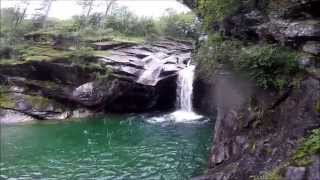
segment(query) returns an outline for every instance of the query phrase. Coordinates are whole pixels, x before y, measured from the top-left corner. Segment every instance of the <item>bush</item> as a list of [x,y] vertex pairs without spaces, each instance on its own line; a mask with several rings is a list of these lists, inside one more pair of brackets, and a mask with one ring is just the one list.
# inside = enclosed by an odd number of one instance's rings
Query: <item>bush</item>
[[260,44],[262,45],[246,46],[239,41],[233,40],[224,40],[218,35],[210,35],[206,44],[200,48],[196,59],[198,63],[198,72],[201,77],[205,78],[212,74],[216,68],[218,64],[225,64],[242,73],[249,78],[255,80],[257,86],[265,89],[270,88],[280,90],[287,87],[293,75],[295,75],[299,70],[297,59],[298,55],[294,52],[288,49],[279,46]]
[[288,86],[292,76],[299,71],[297,60],[297,54],[285,48],[276,46],[269,45],[265,45],[261,46],[258,45],[244,49],[241,52],[240,60],[236,62],[238,68],[243,71],[247,72],[250,78],[255,80],[258,86],[264,88],[274,88],[280,90]]
[[222,63],[226,64],[230,64],[238,58],[242,44],[239,41],[223,40],[222,37],[217,34],[210,34],[206,43],[203,43],[203,44],[199,49],[197,54],[195,58],[198,64],[198,76],[201,78],[205,79],[212,75],[217,67]]
[[71,60],[76,63],[79,64],[79,63],[82,64],[86,65],[89,64],[90,60],[94,59],[94,50],[92,48],[88,47],[82,47],[78,48],[72,52],[71,56]]
[[199,0],[198,3],[198,7],[197,5],[198,12],[203,19],[204,27],[208,30],[210,30],[210,26],[212,22],[221,20],[225,17],[232,14],[233,13],[238,9],[241,3],[241,0]]
[[199,23],[196,17],[193,13],[189,12],[190,13],[181,13],[179,14],[173,10],[168,9],[170,10],[167,11],[168,15],[166,16],[161,17],[157,23],[158,28],[162,34],[162,35],[171,37],[180,38],[191,38],[196,39],[198,36],[198,31]]

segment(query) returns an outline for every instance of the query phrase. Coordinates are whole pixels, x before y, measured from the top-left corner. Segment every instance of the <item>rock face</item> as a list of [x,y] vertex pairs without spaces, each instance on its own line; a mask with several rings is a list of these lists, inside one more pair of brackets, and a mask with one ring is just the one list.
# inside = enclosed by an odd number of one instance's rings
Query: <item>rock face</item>
[[[299,145],[299,140],[309,134],[311,129],[320,128],[320,113],[316,107],[320,100],[319,48],[320,40],[320,15],[319,10],[320,0],[252,0],[242,1],[243,5],[236,11],[219,22],[212,22],[211,29],[227,38],[233,38],[252,43],[276,43],[296,50],[304,54],[300,61],[300,65],[307,73],[299,82],[300,87],[289,88],[280,93],[256,88],[254,83],[240,77],[231,70],[223,66],[213,75],[207,79],[197,79],[195,83],[194,102],[194,107],[200,112],[216,118],[214,141],[209,161],[209,170],[207,175],[194,179],[209,180],[232,180],[265,179],[264,173],[269,172],[276,168],[286,164],[280,176],[284,179],[306,179],[311,180],[320,179],[318,164],[319,154],[312,157],[313,163],[304,167],[290,165],[289,161],[293,153]],[[189,7],[196,8],[199,1],[195,0],[182,0]]]
[[173,109],[175,105],[176,89],[176,73],[187,65],[191,57],[192,43],[184,43],[167,40],[164,40],[151,44],[142,45],[122,43],[110,43],[104,42],[94,43],[94,45],[99,51],[108,49],[103,55],[98,55],[93,59],[81,64],[66,60],[39,61],[27,61],[23,63],[13,64],[0,64],[0,87],[1,92],[0,97],[0,123],[6,123],[22,122],[36,119],[40,120],[57,119],[64,119],[74,117],[83,117],[94,114],[106,112],[128,113],[133,112],[142,112],[155,110],[166,111]]
[[136,82],[140,84],[154,86],[161,80],[176,75],[176,72],[186,67],[186,65],[191,59],[192,45],[169,41],[168,40],[164,40],[148,45],[139,45],[121,48],[117,48],[116,50],[109,50],[110,55],[99,56],[99,61],[103,64],[112,69],[114,73],[118,78],[125,79]]
[[[299,144],[299,140],[310,130],[320,126],[320,115],[315,108],[320,98],[320,85],[319,80],[311,77],[307,77],[301,81],[301,87],[298,89],[289,89],[281,94],[271,92],[255,88],[253,84],[244,79],[240,79],[237,75],[225,68],[221,68],[209,81],[197,80],[195,90],[196,88],[195,104],[198,111],[205,113],[211,116],[216,116],[216,121],[214,139],[214,143],[209,162],[209,175],[194,179],[247,179],[252,176],[258,176],[267,171],[284,163],[289,159]],[[287,179],[297,178],[306,174],[303,167],[292,167],[287,170]],[[310,170],[311,174],[318,172]],[[204,84],[209,84],[209,86],[201,86]],[[214,103],[209,107],[206,105]],[[315,179],[319,178],[318,173]],[[305,179],[312,179],[311,176]]]

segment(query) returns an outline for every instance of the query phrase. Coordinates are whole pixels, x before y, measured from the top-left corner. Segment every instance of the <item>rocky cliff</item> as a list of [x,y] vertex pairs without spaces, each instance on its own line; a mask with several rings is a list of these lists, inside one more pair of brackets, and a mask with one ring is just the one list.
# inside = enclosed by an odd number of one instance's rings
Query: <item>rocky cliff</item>
[[[176,75],[178,71],[185,67],[191,56],[192,44],[188,42],[177,42],[170,40],[163,40],[151,43],[139,44],[123,42],[103,41],[88,43],[87,46],[91,46],[95,49],[92,56],[85,56],[90,49],[83,49],[76,52],[72,49],[61,50],[53,45],[44,44],[28,36],[30,47],[25,49],[20,60],[9,62],[0,62],[0,123],[11,123],[27,121],[36,119],[42,120],[76,118],[108,112],[125,113],[152,111],[167,111],[174,108],[176,96]],[[147,74],[146,78],[141,78],[143,74]]]
[[[300,54],[298,61],[300,73],[290,80],[287,87],[280,89],[266,87],[262,88],[258,86],[255,78],[247,78],[233,65],[227,63],[217,55],[213,55],[211,60],[218,59],[214,68],[204,79],[200,74],[203,67],[198,67],[198,77],[195,83],[194,101],[196,109],[200,112],[216,118],[213,145],[209,160],[209,170],[207,175],[195,179],[225,180],[230,179],[238,180],[257,179],[279,179],[316,180],[320,179],[319,169],[320,165],[319,144],[320,110],[319,112],[320,94],[319,54],[320,36],[320,15],[318,9],[320,0],[294,1],[289,0],[221,1],[215,0],[211,1],[199,0],[197,1],[183,1],[198,14],[208,32],[218,34],[225,40],[235,40],[243,42],[244,46],[237,46],[238,49],[245,49],[247,45],[271,44],[288,48]],[[233,49],[226,47],[226,51],[229,57]],[[208,53],[216,53],[212,47],[208,47]],[[233,61],[240,60],[241,56],[236,54]],[[273,66],[269,72],[277,71],[277,67]],[[312,135],[312,130],[317,131],[316,135]],[[248,68],[240,70],[251,72]],[[305,144],[310,144],[306,149]],[[313,143],[305,143],[313,140]],[[271,78],[272,82],[277,80]],[[312,153],[310,149],[315,149]]]

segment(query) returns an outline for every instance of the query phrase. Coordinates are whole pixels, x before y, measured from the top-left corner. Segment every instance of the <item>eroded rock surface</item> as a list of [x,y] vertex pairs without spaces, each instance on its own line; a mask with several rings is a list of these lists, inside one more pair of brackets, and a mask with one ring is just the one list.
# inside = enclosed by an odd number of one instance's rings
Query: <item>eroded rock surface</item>
[[[320,97],[320,83],[318,79],[308,76],[301,80],[299,88],[290,88],[280,93],[272,92],[256,88],[253,83],[241,78],[231,71],[225,68],[221,68],[215,75],[207,80],[196,80],[195,104],[198,111],[216,117],[215,131],[212,150],[209,161],[209,175],[194,179],[218,180],[225,179],[245,179],[262,176],[264,172],[270,171],[274,168],[286,163],[292,156],[296,149],[300,144],[300,140],[314,128],[320,127],[320,115],[316,108],[318,102]],[[317,171],[313,171],[310,167],[292,167],[287,169],[287,175],[282,175],[288,179],[303,177],[307,177],[307,171],[315,175],[311,175],[319,179],[319,175]],[[202,85],[207,83],[207,87]]]
[[78,63],[67,59],[60,59],[49,61],[28,61],[16,64],[0,64],[0,83],[1,87],[0,106],[0,117],[1,123],[6,123],[23,122],[31,120],[65,119],[75,117],[82,117],[105,112],[142,112],[154,110],[167,111],[175,107],[176,87],[176,75],[179,70],[185,68],[191,57],[192,44],[184,42],[177,42],[169,40],[162,40],[151,44],[143,44],[104,42],[93,43],[92,46],[101,52],[105,51],[102,55],[98,55],[93,59]]

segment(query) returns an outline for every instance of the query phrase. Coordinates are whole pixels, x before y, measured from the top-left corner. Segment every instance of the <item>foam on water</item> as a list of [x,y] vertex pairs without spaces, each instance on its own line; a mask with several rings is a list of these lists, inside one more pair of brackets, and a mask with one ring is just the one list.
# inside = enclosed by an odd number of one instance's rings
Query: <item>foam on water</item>
[[177,84],[177,99],[176,97],[177,105],[177,111],[173,112],[172,113],[154,117],[147,119],[148,122],[153,123],[173,122],[180,123],[192,123],[203,122],[199,120],[204,120],[204,117],[193,112],[192,103],[193,84],[194,78],[194,74],[195,66],[193,65],[189,65],[188,67],[182,70],[178,73]]

